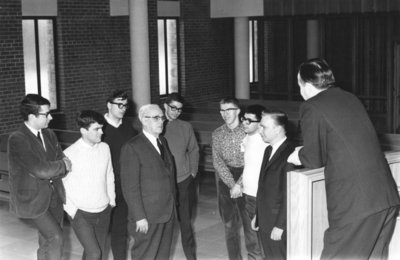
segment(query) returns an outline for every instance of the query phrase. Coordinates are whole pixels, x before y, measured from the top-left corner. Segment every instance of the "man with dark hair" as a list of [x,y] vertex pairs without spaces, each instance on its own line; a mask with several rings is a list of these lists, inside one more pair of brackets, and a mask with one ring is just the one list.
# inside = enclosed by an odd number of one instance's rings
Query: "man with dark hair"
[[324,246],[321,259],[386,259],[388,254],[388,247],[395,225],[400,202],[397,189],[386,160],[381,150],[375,130],[363,105],[357,97],[335,86],[335,80],[332,70],[324,59],[312,59],[300,65],[298,75],[298,82],[301,94],[305,101],[300,108],[301,127],[304,146],[297,148],[287,161],[310,168],[317,168],[324,167],[329,227],[324,233]]
[[178,203],[177,207],[181,233],[181,239],[183,248],[186,258],[191,260],[196,259],[196,245],[191,220],[191,216],[195,194],[194,179],[198,171],[199,153],[199,149],[193,129],[190,123],[178,119],[182,111],[184,102],[182,96],[177,93],[172,93],[167,96],[164,104],[165,114],[167,119],[164,125],[164,136],[168,142],[169,147],[174,159],[176,170],[176,175],[178,186]]
[[[256,212],[256,198],[261,165],[263,158],[264,151],[268,144],[263,141],[259,133],[259,127],[262,113],[265,109],[265,106],[257,105],[250,105],[245,108],[244,114],[241,119],[246,135],[241,144],[241,150],[244,154],[243,186],[242,190],[245,202],[246,216],[242,221],[247,221],[250,226],[251,221],[254,217]],[[254,244],[253,252],[256,259],[262,259],[261,247],[258,238]],[[251,230],[253,237],[257,237],[257,233],[255,231]]]
[[262,162],[258,186],[256,208],[256,215],[253,220],[252,225],[253,229],[258,230],[266,259],[286,259],[286,223],[287,201],[286,196],[287,172],[293,169],[292,165],[286,163],[287,159],[294,149],[294,145],[286,138],[286,131],[288,119],[286,114],[278,111],[264,111],[262,115],[259,132],[264,142],[270,144],[265,150]]
[[108,112],[104,116],[106,122],[104,123],[102,140],[109,145],[110,149],[115,178],[116,205],[113,209],[111,214],[110,233],[111,249],[113,254],[114,260],[126,260],[127,256],[127,243],[128,245],[127,223],[128,209],[122,193],[119,161],[121,148],[126,142],[137,134],[136,130],[132,127],[132,121],[125,117],[124,116],[129,106],[128,99],[128,95],[125,91],[117,90],[111,93],[107,100],[107,106]]
[[34,225],[38,229],[39,235],[39,248],[37,252],[37,257],[39,260],[54,259],[61,259],[63,246],[63,235],[62,231],[63,215],[63,202],[65,202],[65,191],[61,180],[71,168],[71,162],[63,153],[55,135],[51,130],[47,129],[48,125],[52,118],[50,111],[50,103],[47,99],[35,94],[28,94],[23,99],[20,106],[20,110],[24,123],[19,129],[11,134],[8,141],[8,154],[9,170],[10,192],[10,211],[14,213],[17,217],[31,219]]
[[69,217],[71,225],[78,239],[84,248],[83,259],[101,259],[105,252],[107,236],[109,228],[111,208],[115,206],[115,200],[114,177],[111,161],[110,149],[106,143],[101,142],[102,128],[105,121],[102,115],[94,111],[88,110],[83,110],[77,118],[77,123],[82,137],[64,151],[71,160],[73,164],[72,170],[63,180],[66,191],[66,201],[64,208]]
[[139,119],[143,126],[143,131],[132,139],[122,147],[120,160],[121,166],[122,190],[128,206],[128,230],[129,234],[134,240],[131,255],[133,260],[152,259],[169,259],[170,254],[175,217],[176,193],[176,180],[174,175],[175,171],[173,157],[168,148],[167,142],[161,134],[163,130],[163,123],[165,119],[163,112],[158,105],[152,104],[148,104],[142,106],[139,110]]
[[245,208],[245,202],[242,196],[242,176],[244,161],[243,153],[241,150],[241,144],[245,134],[244,128],[239,119],[240,110],[238,100],[234,98],[225,98],[220,101],[220,112],[225,124],[216,129],[212,134],[212,145],[213,165],[216,171],[218,178],[218,202],[219,210],[225,229],[225,236],[229,259],[242,259],[240,237],[239,231],[241,226],[239,222],[241,218],[245,235],[245,241],[249,259],[256,259],[257,252],[255,252],[257,241],[257,237],[251,230],[250,222],[244,220],[248,217]]

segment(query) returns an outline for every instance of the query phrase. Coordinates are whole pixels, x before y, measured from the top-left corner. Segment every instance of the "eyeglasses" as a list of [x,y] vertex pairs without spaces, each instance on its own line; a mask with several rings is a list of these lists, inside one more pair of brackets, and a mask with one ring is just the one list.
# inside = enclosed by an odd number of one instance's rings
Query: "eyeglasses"
[[244,122],[246,122],[248,124],[254,123],[258,123],[261,121],[259,120],[254,120],[249,118],[243,117],[241,117],[241,121]]
[[221,113],[233,111],[240,109],[238,108],[228,108],[226,109],[220,109],[219,112]]
[[127,109],[129,106],[129,104],[128,103],[124,104],[125,103],[110,102],[112,104],[117,105],[119,109],[125,109],[123,108]]
[[166,117],[164,116],[143,116],[146,118],[150,118],[154,120],[155,121],[160,121],[164,122],[166,119]]
[[172,106],[168,104],[167,104],[171,109],[173,112],[182,112],[183,107],[182,109],[182,107],[180,108],[173,106]]
[[46,117],[47,117],[51,114],[50,111],[49,112],[43,113],[37,113],[38,115],[42,115]]

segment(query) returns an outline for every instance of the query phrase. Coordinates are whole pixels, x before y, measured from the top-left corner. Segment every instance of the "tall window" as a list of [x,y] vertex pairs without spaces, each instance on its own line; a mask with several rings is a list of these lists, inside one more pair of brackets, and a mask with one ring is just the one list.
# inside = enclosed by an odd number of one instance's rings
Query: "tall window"
[[257,35],[258,25],[257,20],[249,20],[249,67],[250,83],[253,83],[258,82],[258,39]]
[[165,95],[170,93],[179,91],[178,55],[178,19],[173,19],[162,18],[158,20],[158,47],[159,69],[159,77],[160,95]]
[[23,19],[23,45],[24,53],[25,75],[25,93],[30,93],[39,94],[48,99],[51,103],[51,109],[57,109],[57,103],[56,79],[55,56],[54,29],[54,19],[50,18],[36,18],[30,19]]

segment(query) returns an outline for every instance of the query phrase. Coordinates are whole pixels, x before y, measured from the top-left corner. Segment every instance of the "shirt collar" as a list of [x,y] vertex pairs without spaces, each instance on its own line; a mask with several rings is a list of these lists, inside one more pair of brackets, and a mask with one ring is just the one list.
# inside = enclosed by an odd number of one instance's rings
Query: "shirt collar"
[[107,112],[104,116],[104,117],[108,124],[116,128],[118,128],[122,123],[122,119],[118,121],[120,122],[116,123],[110,119],[109,115]]
[[29,130],[36,136],[37,136],[38,132],[41,134],[42,137],[42,133],[41,129],[37,130],[28,125],[25,121],[24,123]]

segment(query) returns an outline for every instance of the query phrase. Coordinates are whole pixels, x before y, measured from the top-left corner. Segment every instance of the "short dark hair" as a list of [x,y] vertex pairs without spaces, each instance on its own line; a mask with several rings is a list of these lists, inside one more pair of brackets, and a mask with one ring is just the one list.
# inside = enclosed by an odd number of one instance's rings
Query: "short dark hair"
[[319,58],[315,58],[307,61],[303,63],[299,66],[299,71],[300,79],[305,83],[309,83],[318,89],[325,89],[330,87],[335,84],[335,79],[332,71],[330,65],[323,59]]
[[237,108],[241,108],[239,107],[239,103],[238,99],[237,99],[233,97],[227,97],[222,99],[221,99],[219,103],[221,104],[219,105],[226,104],[232,104],[236,106]]
[[276,125],[281,126],[282,126],[285,131],[286,132],[287,132],[289,120],[287,115],[285,112],[277,110],[265,110],[262,112],[262,116],[266,115],[271,116],[271,118],[275,121]]
[[105,124],[105,120],[103,116],[99,113],[95,111],[91,110],[82,110],[77,117],[76,121],[79,128],[82,128],[89,129],[90,125],[96,123],[103,125]]
[[116,90],[112,92],[107,99],[107,103],[112,102],[116,99],[119,98],[123,99],[121,100],[126,100],[128,99],[128,95],[126,91],[122,90]]
[[267,111],[265,107],[261,105],[257,104],[253,104],[255,105],[250,105],[245,108],[244,113],[250,114],[254,114],[255,115],[257,120],[261,120],[262,114],[263,111]]
[[173,93],[168,94],[165,100],[165,103],[168,104],[169,104],[174,101],[181,103],[183,106],[184,101],[183,97],[178,93],[177,92],[173,92]]
[[49,100],[37,94],[27,94],[23,99],[21,102],[20,107],[20,113],[24,121],[27,121],[28,119],[29,114],[32,114],[36,116],[38,115],[40,108],[40,106],[46,105],[50,106],[50,104]]

